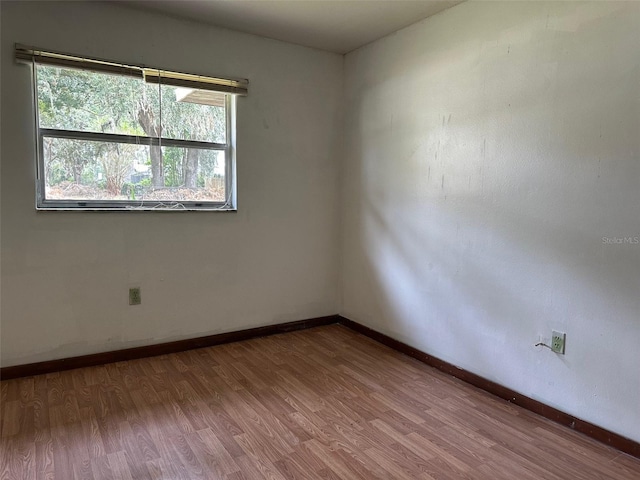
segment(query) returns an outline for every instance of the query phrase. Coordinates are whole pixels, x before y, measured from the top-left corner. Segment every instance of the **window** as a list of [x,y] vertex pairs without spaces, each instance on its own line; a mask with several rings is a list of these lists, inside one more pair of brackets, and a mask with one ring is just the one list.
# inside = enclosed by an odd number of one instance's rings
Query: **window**
[[16,57],[33,65],[38,154],[36,204],[37,209],[128,210],[235,210],[235,104],[237,95],[246,95],[248,82],[165,71],[37,50],[30,47],[16,46]]

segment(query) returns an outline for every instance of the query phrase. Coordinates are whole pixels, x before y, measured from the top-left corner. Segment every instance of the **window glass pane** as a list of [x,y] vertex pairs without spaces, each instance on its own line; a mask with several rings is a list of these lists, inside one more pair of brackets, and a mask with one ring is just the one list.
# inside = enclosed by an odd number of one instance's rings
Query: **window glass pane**
[[[39,120],[40,127],[103,133],[149,136],[220,143],[226,143],[226,125],[225,94],[210,91],[146,83],[142,79],[102,73],[43,65],[37,65],[37,72]],[[161,116],[163,129],[159,129]]]
[[40,127],[103,133],[156,136],[160,133],[160,111],[158,86],[147,84],[141,79],[117,75],[43,65],[37,65],[37,90]]
[[161,99],[163,126],[163,136],[167,138],[203,141],[217,143],[226,143],[225,94],[211,91],[161,85]]
[[162,147],[164,170],[164,178],[165,188],[149,192],[147,199],[181,201],[192,201],[196,202],[205,201],[224,202],[226,198],[226,176],[225,151],[176,147]]
[[160,201],[164,203],[197,202],[224,202],[226,198],[225,151],[176,147],[166,147],[46,137],[43,141],[45,200],[91,200],[104,201],[121,200],[133,202]]
[[144,188],[151,183],[151,176],[149,156],[149,146],[45,137],[43,141],[45,194],[47,200],[57,199],[66,200],[128,200],[133,198],[128,185],[135,184],[136,188]]

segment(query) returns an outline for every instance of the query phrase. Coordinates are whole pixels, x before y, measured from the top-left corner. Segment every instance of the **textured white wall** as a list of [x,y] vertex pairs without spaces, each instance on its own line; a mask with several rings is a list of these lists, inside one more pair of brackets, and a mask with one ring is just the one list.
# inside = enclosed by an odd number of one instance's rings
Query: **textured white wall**
[[[602,237],[640,236],[640,5],[635,2],[468,2],[455,7],[347,55],[346,60],[345,161],[343,191],[343,314],[429,353],[558,408],[633,439],[640,441],[640,244],[604,245]],[[552,328],[568,332],[565,357],[534,345],[541,334],[548,341]]]
[[[2,2],[2,211],[2,262],[1,337],[3,366],[90,353],[332,314],[338,312],[338,179],[343,63],[341,56],[102,3]],[[250,79],[250,95],[238,100],[238,213],[118,213],[36,212],[34,208],[34,141],[29,68],[12,62],[14,42],[75,53],[196,73],[228,75]],[[128,286],[142,285],[142,306],[128,307]]]

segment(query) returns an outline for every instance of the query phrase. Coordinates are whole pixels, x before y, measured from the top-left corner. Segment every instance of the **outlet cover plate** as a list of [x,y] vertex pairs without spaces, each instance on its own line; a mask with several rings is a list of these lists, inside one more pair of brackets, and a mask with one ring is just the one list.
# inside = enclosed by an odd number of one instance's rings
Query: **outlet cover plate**
[[551,348],[553,352],[564,355],[565,353],[566,334],[564,332],[552,331]]
[[140,287],[131,287],[133,288],[129,288],[129,305],[140,305],[141,303],[141,294]]

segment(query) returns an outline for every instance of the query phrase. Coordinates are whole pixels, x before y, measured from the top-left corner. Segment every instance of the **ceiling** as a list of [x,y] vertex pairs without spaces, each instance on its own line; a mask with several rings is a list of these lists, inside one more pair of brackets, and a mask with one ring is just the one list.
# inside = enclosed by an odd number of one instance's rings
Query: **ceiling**
[[149,10],[261,36],[342,54],[346,53],[459,3],[464,0],[207,0],[127,0],[123,2],[138,9]]

